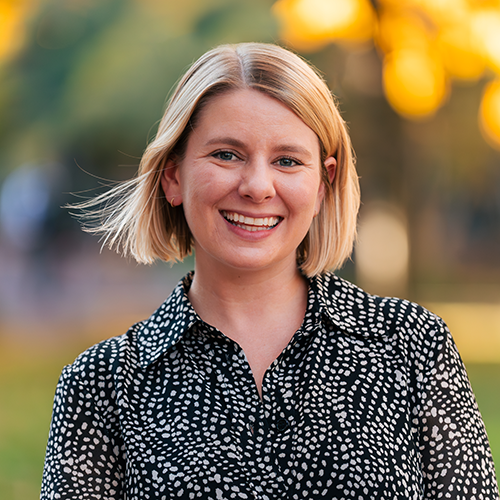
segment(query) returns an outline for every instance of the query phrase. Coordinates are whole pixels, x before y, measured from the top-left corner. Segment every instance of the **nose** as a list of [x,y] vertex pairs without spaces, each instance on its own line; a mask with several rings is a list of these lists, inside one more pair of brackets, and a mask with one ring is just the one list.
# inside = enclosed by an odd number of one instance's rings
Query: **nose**
[[241,179],[238,191],[241,196],[256,203],[260,203],[272,199],[276,193],[274,183],[274,172],[272,166],[267,163],[264,159],[256,159],[246,163],[242,169]]

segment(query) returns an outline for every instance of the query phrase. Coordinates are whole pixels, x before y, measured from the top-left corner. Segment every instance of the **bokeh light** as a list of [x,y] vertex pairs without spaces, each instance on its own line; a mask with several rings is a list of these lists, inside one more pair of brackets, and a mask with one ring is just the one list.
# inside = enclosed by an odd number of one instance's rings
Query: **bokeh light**
[[333,41],[360,43],[370,40],[373,34],[375,19],[373,8],[368,0],[279,0],[272,7],[282,26],[282,37],[297,48],[303,50],[314,50]]
[[500,80],[497,79],[486,86],[481,103],[479,114],[479,118],[481,126],[481,130],[486,140],[493,146],[498,149],[500,149]]
[[[406,118],[419,120],[432,115],[446,102],[453,80],[475,82],[484,77],[490,79],[500,73],[500,0],[379,0],[372,5],[360,0],[278,0],[274,6],[274,11],[281,24],[281,34],[283,39],[300,50],[316,50],[330,43],[344,43],[348,41],[368,42],[371,38],[379,50],[383,67],[383,84],[387,100],[394,110]],[[484,105],[480,114],[481,124],[489,143],[496,134],[494,125],[495,119]]]
[[479,43],[479,47],[482,51],[487,62],[494,71],[500,71],[500,7],[493,9],[486,9],[475,12],[472,18],[472,26]]
[[10,58],[21,48],[24,41],[25,31],[25,20],[31,10],[35,5],[36,1],[22,1],[0,0],[0,62]]
[[[280,42],[303,54],[319,68],[338,100],[356,151],[363,198],[359,243],[354,256],[338,274],[376,294],[400,295],[429,307],[448,322],[465,362],[500,362],[500,153],[486,144],[476,123],[479,114],[482,132],[490,145],[498,148],[500,124],[498,45],[500,0],[278,0],[271,13],[269,0],[0,0],[0,401],[0,499],[24,500],[38,497],[54,389],[62,367],[95,341],[124,333],[131,324],[150,315],[194,264],[192,258],[182,265],[137,266],[101,248],[98,240],[82,232],[62,206],[99,193],[106,186],[134,175],[145,147],[154,135],[170,88],[193,60],[217,44],[249,41]],[[484,364],[484,387],[492,387],[478,397],[498,467],[500,452],[500,366]],[[405,65],[420,69],[411,81],[401,72]],[[399,87],[391,93],[386,90],[392,80]],[[487,88],[478,113],[482,87]]]
[[413,13],[410,13],[399,10],[388,10],[380,11],[380,16],[379,27],[376,34],[376,40],[377,44],[386,55],[392,51],[404,48],[412,48],[420,50],[428,50],[431,42],[428,28],[423,19]]
[[397,208],[389,204],[376,202],[363,208],[360,220],[358,241],[356,247],[356,269],[358,282],[369,289],[374,287],[380,292],[388,295],[401,293],[406,287],[408,276],[409,254],[409,247],[406,223]]
[[463,26],[452,25],[444,28],[438,36],[437,41],[443,64],[446,70],[451,77],[464,80],[476,80],[481,77],[484,72],[485,66],[484,58],[478,49],[478,40],[469,25]]
[[414,118],[427,116],[435,111],[442,103],[446,95],[447,85],[444,69],[437,58],[427,52],[407,48],[391,52],[384,60],[383,75],[384,88],[388,101],[395,110],[401,114]]

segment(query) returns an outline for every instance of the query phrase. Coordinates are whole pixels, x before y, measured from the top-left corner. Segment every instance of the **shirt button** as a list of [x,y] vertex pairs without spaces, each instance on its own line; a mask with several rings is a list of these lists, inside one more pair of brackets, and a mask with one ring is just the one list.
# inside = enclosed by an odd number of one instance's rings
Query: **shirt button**
[[287,420],[282,418],[280,419],[278,419],[276,423],[276,428],[278,432],[282,432],[286,430],[289,426],[289,424]]

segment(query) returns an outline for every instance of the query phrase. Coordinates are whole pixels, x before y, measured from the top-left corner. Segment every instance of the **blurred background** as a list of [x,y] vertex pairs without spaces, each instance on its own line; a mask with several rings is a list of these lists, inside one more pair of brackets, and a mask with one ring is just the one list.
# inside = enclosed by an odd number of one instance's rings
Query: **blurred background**
[[162,115],[170,89],[193,60],[217,44],[247,41],[277,42],[300,53],[320,69],[337,99],[351,132],[361,178],[363,204],[359,222],[359,240],[352,260],[339,273],[373,293],[402,296],[419,302],[443,317],[450,327],[469,372],[490,439],[498,469],[500,457],[500,0],[147,0],[0,0],[0,498],[11,500],[35,499],[38,495],[54,391],[60,371],[85,348],[102,339],[124,333],[131,324],[149,316],[193,264],[140,266],[100,247],[99,240],[83,233],[74,219],[60,206],[98,193],[116,181],[132,177]]

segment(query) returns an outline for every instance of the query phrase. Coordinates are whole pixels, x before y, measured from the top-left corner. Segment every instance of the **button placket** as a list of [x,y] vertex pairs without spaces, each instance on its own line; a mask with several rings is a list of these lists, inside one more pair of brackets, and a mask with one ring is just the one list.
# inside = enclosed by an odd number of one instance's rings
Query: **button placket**
[[268,373],[265,402],[266,412],[272,425],[272,431],[270,437],[273,460],[279,468],[281,476],[286,477],[288,470],[295,459],[296,433],[296,427],[299,419],[297,397],[295,392],[298,381],[295,377],[296,371],[297,351],[307,350],[307,345],[311,339],[310,335],[297,332],[294,341],[287,350],[283,352],[277,362]]
[[290,425],[287,419],[283,418],[279,418],[276,423],[276,430],[280,433],[284,432]]
[[254,379],[244,353],[238,345],[227,339],[224,351],[226,359],[224,371],[224,376],[227,388],[226,395],[228,399],[228,403],[231,407],[233,430],[237,433],[237,437],[244,448],[253,448],[256,436],[260,434],[262,426],[262,414],[261,403],[256,390],[253,392],[254,384]]
[[265,405],[259,396],[255,386],[253,375],[245,355],[240,346],[229,341],[227,352],[227,365],[228,389],[227,396],[230,400],[230,404],[232,408],[232,417],[240,430],[239,434],[233,431],[234,438],[240,441],[243,452],[242,460],[254,480],[266,490],[275,492],[275,498],[281,498],[284,494],[283,479],[276,461],[272,459],[273,453],[272,449],[275,430],[269,423],[264,410]]

